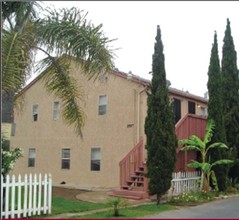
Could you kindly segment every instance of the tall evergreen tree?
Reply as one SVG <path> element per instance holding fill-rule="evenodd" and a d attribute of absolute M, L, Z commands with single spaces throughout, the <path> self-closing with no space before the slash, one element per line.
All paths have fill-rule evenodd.
<path fill-rule="evenodd" d="M 207 85 L 209 94 L 208 111 L 208 120 L 213 119 L 214 123 L 215 121 L 214 135 L 213 135 L 210 143 L 215 143 L 219 142 L 226 143 L 226 137 L 224 124 L 223 109 L 222 91 L 221 88 L 222 81 L 218 51 L 217 34 L 215 31 L 214 38 L 214 42 L 211 50 L 211 54 L 209 67 L 208 72 L 208 81 Z M 218 188 L 222 191 L 226 189 L 226 180 L 228 171 L 227 167 L 220 166 L 220 167 L 215 166 L 214 171 L 217 177 L 218 183 Z M 223 158 L 226 158 L 226 153 L 224 149 L 216 148 L 210 152 L 210 158 L 212 163 Z"/>
<path fill-rule="evenodd" d="M 167 192 L 171 185 L 172 173 L 174 170 L 176 159 L 176 155 L 177 141 L 175 131 L 173 110 L 169 100 L 167 83 L 166 82 L 166 76 L 164 60 L 163 47 L 161 36 L 161 31 L 159 26 L 157 26 L 157 34 L 154 49 L 152 69 L 152 77 L 151 90 L 148 95 L 147 104 L 148 105 L 147 116 L 145 122 L 145 133 L 147 137 L 146 147 L 147 151 L 147 170 L 148 168 L 147 176 L 149 179 L 149 193 L 152 195 L 157 195 L 157 205 L 159 205 L 161 197 Z"/>
<path fill-rule="evenodd" d="M 224 41 L 222 55 L 222 87 L 223 103 L 223 107 L 225 118 L 225 127 L 226 133 L 227 143 L 234 153 L 235 157 L 239 158 L 239 91 L 239 82 L 237 64 L 237 54 L 234 46 L 233 39 L 231 33 L 230 22 L 227 18 L 227 24 L 225 34 L 223 41 Z M 238 165 L 233 167 L 230 171 L 230 176 L 235 178 L 239 176 L 239 169 Z"/>

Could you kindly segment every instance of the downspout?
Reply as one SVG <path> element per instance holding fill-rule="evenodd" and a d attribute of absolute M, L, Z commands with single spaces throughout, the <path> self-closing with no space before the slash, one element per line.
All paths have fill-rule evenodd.
<path fill-rule="evenodd" d="M 137 123 L 137 144 L 139 142 L 140 136 L 140 112 L 141 114 L 140 109 L 140 99 L 141 101 L 140 97 L 143 92 L 146 91 L 147 87 L 146 87 L 138 93 L 138 100 L 137 115 L 138 116 Z"/>

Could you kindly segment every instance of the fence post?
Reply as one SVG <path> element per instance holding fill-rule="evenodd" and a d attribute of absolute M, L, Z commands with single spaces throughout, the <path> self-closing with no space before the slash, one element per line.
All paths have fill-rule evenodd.
<path fill-rule="evenodd" d="M 51 214 L 51 210 L 52 198 L 52 179 L 51 174 L 49 174 L 48 181 L 48 214 Z"/>
<path fill-rule="evenodd" d="M 6 176 L 5 189 L 6 190 L 5 193 L 6 193 L 5 196 L 5 218 L 8 218 L 9 212 L 9 191 L 10 179 L 9 175 Z"/>
<path fill-rule="evenodd" d="M 23 217 L 27 217 L 27 202 L 28 191 L 28 187 L 27 183 L 28 185 L 27 176 L 25 173 L 24 180 L 24 200 L 23 213 Z"/>
<path fill-rule="evenodd" d="M 38 210 L 37 214 L 40 215 L 41 209 L 41 201 L 42 195 L 41 197 L 42 185 L 42 176 L 40 172 L 39 176 L 38 185 L 38 190 L 39 188 L 38 193 L 38 206 L 37 210 Z"/>
<path fill-rule="evenodd" d="M 44 188 L 44 194 L 43 209 L 43 213 L 46 214 L 47 208 L 47 174 L 45 174 L 44 177 L 44 184 L 43 182 Z"/>
<path fill-rule="evenodd" d="M 37 176 L 38 175 L 34 174 L 33 185 L 33 215 L 37 214 L 36 213 L 36 203 L 37 191 L 36 186 L 37 188 Z"/>
<path fill-rule="evenodd" d="M 29 199 L 28 208 L 28 216 L 31 216 L 32 214 L 32 175 L 30 172 L 29 177 L 29 192 L 28 201 Z"/>
<path fill-rule="evenodd" d="M 13 219 L 14 218 L 15 204 L 15 175 L 12 176 L 11 189 L 11 210 L 10 208 L 11 212 L 11 218 Z"/>
<path fill-rule="evenodd" d="M 22 184 L 21 180 L 21 176 L 19 173 L 18 180 L 18 204 L 17 208 L 18 206 L 17 211 L 17 217 L 20 218 L 21 210 L 21 199 L 22 195 L 21 192 Z"/>
<path fill-rule="evenodd" d="M 4 203 L 3 198 L 3 187 L 4 189 L 3 180 L 3 175 L 1 175 L 1 201 L 0 199 L 1 203 L 1 212 L 0 217 L 2 220 L 3 211 L 3 207 Z"/>

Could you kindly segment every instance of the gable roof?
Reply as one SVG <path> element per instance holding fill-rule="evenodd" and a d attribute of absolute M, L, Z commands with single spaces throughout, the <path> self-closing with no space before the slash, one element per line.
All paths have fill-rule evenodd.
<path fill-rule="evenodd" d="M 123 78 L 127 80 L 131 80 L 133 82 L 144 86 L 147 87 L 151 84 L 151 81 L 136 75 L 130 73 L 130 74 L 120 71 L 113 70 L 112 69 L 111 74 L 115 74 L 113 75 Z M 169 90 L 169 92 L 170 94 L 182 97 L 195 101 L 199 101 L 206 104 L 208 103 L 208 99 L 192 94 L 187 91 L 186 92 L 172 87 L 170 85 Z M 45 72 L 47 72 L 48 68 L 47 68 L 23 88 L 20 92 L 16 94 L 16 98 L 27 90 L 38 81 L 41 79 Z"/>
<path fill-rule="evenodd" d="M 195 101 L 199 101 L 206 104 L 208 103 L 208 99 L 204 98 L 203 97 L 192 94 L 187 91 L 186 92 L 172 87 L 170 85 L 169 89 L 169 93 L 173 95 L 182 97 Z M 151 82 L 151 81 L 138 76 L 137 75 L 129 74 L 119 71 L 113 71 L 113 75 L 114 74 L 118 76 L 132 81 L 133 82 L 138 83 L 144 86 L 149 86 Z"/>

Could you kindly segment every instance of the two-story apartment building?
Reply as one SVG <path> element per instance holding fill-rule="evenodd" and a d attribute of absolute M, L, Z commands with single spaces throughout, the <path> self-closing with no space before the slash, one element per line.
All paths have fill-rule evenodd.
<path fill-rule="evenodd" d="M 77 136 L 72 127 L 68 127 L 64 122 L 61 115 L 62 104 L 60 100 L 53 95 L 47 93 L 43 83 L 41 77 L 44 72 L 40 75 L 28 85 L 16 96 L 16 100 L 23 98 L 24 102 L 21 111 L 15 111 L 14 115 L 15 129 L 14 136 L 11 137 L 11 147 L 21 147 L 24 152 L 24 156 L 18 160 L 14 170 L 15 174 L 22 173 L 52 173 L 53 184 L 57 186 L 64 184 L 65 186 L 90 189 L 100 187 L 120 188 L 120 177 L 121 173 L 119 163 L 132 149 L 141 139 L 145 140 L 144 127 L 144 123 L 147 112 L 147 96 L 146 91 L 150 82 L 142 78 L 117 71 L 113 71 L 104 75 L 95 81 L 89 79 L 83 74 L 81 69 L 72 64 L 70 72 L 77 78 L 78 83 L 83 95 L 83 99 L 81 105 L 87 116 L 85 125 L 82 130 L 83 138 Z M 207 107 L 207 100 L 203 98 L 169 87 L 170 98 L 173 102 L 175 117 L 177 124 L 189 113 L 197 115 L 206 115 Z M 185 169 L 186 160 L 183 164 L 178 163 L 177 169 Z M 145 151 L 142 159 L 146 159 Z"/>

